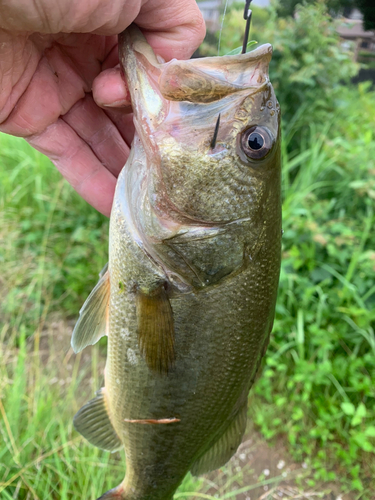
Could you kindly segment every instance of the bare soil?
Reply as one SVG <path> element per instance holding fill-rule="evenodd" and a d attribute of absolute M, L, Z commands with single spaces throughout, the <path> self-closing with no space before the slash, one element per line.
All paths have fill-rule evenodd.
<path fill-rule="evenodd" d="M 239 492 L 234 498 L 238 500 L 286 500 L 299 499 L 348 500 L 354 500 L 354 496 L 342 493 L 339 484 L 327 484 L 308 487 L 308 480 L 312 479 L 313 473 L 308 467 L 306 463 L 295 463 L 288 453 L 284 442 L 280 439 L 276 445 L 271 447 L 257 431 L 251 429 L 250 422 L 247 434 L 235 455 L 223 470 L 213 472 L 205 476 L 206 480 L 211 482 L 212 486 L 208 494 L 215 496 L 219 491 L 220 496 L 248 487 L 247 491 Z M 237 474 L 237 479 L 230 484 L 230 477 L 235 478 Z"/>

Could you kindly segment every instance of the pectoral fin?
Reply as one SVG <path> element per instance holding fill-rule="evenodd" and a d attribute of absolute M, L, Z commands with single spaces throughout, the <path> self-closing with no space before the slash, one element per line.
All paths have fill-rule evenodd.
<path fill-rule="evenodd" d="M 138 339 L 140 350 L 145 359 L 148 366 L 152 371 L 162 373 L 167 373 L 173 365 L 175 360 L 173 312 L 166 292 L 163 286 L 160 287 L 148 294 L 138 291 L 137 296 Z"/>
<path fill-rule="evenodd" d="M 199 458 L 193 465 L 190 472 L 195 476 L 203 474 L 221 467 L 233 456 L 241 442 L 246 428 L 247 418 L 247 405 L 245 402 L 238 413 L 224 433 L 211 447 L 208 451 Z"/>
<path fill-rule="evenodd" d="M 101 389 L 95 398 L 91 400 L 78 411 L 73 420 L 74 428 L 93 445 L 101 449 L 109 451 L 115 451 L 121 448 L 122 444 L 110 420 L 107 409 L 103 389 Z"/>
<path fill-rule="evenodd" d="M 99 278 L 101 278 L 107 273 L 108 269 L 108 262 L 107 262 L 102 269 L 99 274 Z"/>
<path fill-rule="evenodd" d="M 73 331 L 71 343 L 74 352 L 77 353 L 84 349 L 86 346 L 95 344 L 100 338 L 106 334 L 107 321 L 110 292 L 110 286 L 109 273 L 106 265 L 100 274 L 100 278 L 97 284 L 85 302 L 80 312 L 80 315 Z"/>

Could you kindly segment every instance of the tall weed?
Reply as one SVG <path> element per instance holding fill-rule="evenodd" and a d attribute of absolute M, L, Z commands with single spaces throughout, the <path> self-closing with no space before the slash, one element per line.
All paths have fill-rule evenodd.
<path fill-rule="evenodd" d="M 2 321 L 17 331 L 21 323 L 35 330 L 48 309 L 65 310 L 67 314 L 76 315 L 87 294 L 87 290 L 96 283 L 98 273 L 107 260 L 108 220 L 93 209 L 76 194 L 65 182 L 47 159 L 30 148 L 26 143 L 15 138 L 3 135 L 1 139 L 2 146 L 0 176 L 0 264 L 3 263 L 2 272 L 4 286 L 0 288 L 0 313 Z M 20 261 L 24 264 L 20 273 L 19 265 Z"/>

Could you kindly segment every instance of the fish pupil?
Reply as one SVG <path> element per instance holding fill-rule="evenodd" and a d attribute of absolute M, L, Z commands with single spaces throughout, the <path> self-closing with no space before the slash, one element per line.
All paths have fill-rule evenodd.
<path fill-rule="evenodd" d="M 253 132 L 249 135 L 248 140 L 248 144 L 251 149 L 256 151 L 260 149 L 264 146 L 264 139 L 260 134 L 256 132 Z"/>

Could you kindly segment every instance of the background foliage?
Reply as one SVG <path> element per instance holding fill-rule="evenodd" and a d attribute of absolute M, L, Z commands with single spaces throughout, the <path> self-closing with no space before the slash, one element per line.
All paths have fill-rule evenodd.
<path fill-rule="evenodd" d="M 324 3 L 320 2 L 318 4 L 304 7 L 299 3 L 296 8 L 297 18 L 279 18 L 275 10 L 253 8 L 253 23 L 250 36 L 259 43 L 271 43 L 273 47 L 273 55 L 270 67 L 270 77 L 282 109 L 284 122 L 298 121 L 298 133 L 292 139 L 292 144 L 296 143 L 300 144 L 301 138 L 300 132 L 305 129 L 312 123 L 318 123 L 325 120 L 327 115 L 334 113 L 344 87 L 360 68 L 352 60 L 352 54 L 341 47 L 335 29 L 337 24 L 329 15 Z M 244 27 L 243 10 L 236 3 L 229 15 L 221 37 L 221 53 L 225 54 L 236 45 L 241 45 Z M 211 47 L 212 54 L 216 48 Z"/>
<path fill-rule="evenodd" d="M 331 14 L 338 14 L 349 15 L 352 10 L 356 8 L 362 13 L 364 20 L 364 26 L 365 30 L 373 30 L 375 27 L 375 8 L 373 0 L 325 0 L 328 9 Z M 315 3 L 320 0 L 279 0 L 277 11 L 280 16 L 291 16 L 295 14 L 297 5 L 302 4 L 309 4 Z"/>
<path fill-rule="evenodd" d="M 279 19 L 274 12 L 255 9 L 253 39 L 272 42 L 275 50 L 270 72 L 283 112 L 283 260 L 274 332 L 261 376 L 251 394 L 250 416 L 267 439 L 285 438 L 294 457 L 308 462 L 314 471 L 309 484 L 321 481 L 341 482 L 343 491 L 358 492 L 354 498 L 373 498 L 375 470 L 375 241 L 375 144 L 374 137 L 375 95 L 367 84 L 353 86 L 347 83 L 356 70 L 349 53 L 343 51 L 335 34 L 334 23 L 322 5 L 298 6 L 298 18 Z M 118 483 L 123 470 L 115 458 L 86 446 L 72 430 L 70 418 L 81 402 L 99 386 L 98 350 L 93 349 L 88 361 L 80 357 L 74 361 L 57 344 L 53 323 L 54 314 L 75 319 L 81 305 L 97 280 L 97 275 L 107 259 L 108 221 L 90 207 L 72 191 L 46 159 L 15 138 L 0 135 L 0 430 L 4 444 L 0 449 L 0 497 L 8 499 L 52 498 L 73 499 L 77 491 L 94 500 L 108 487 Z M 227 52 L 242 43 L 243 23 L 241 8 L 233 7 L 227 15 L 221 40 L 221 51 Z M 182 497 L 195 490 L 205 491 L 201 482 L 188 478 L 179 493 Z M 102 472 L 109 460 L 111 477 Z M 70 380 L 63 375 L 72 363 Z M 206 52 L 218 50 L 206 44 Z M 235 498 L 232 493 L 221 498 Z"/>

